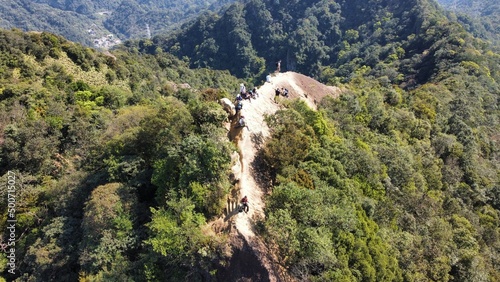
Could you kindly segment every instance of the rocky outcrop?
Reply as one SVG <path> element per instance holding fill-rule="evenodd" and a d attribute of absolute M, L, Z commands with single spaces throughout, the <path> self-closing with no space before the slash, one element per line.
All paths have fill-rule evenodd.
<path fill-rule="evenodd" d="M 238 152 L 236 151 L 234 151 L 231 155 L 231 171 L 230 180 L 233 184 L 239 181 L 241 177 L 242 166 L 241 165 L 240 156 Z"/>
<path fill-rule="evenodd" d="M 223 98 L 219 100 L 219 102 L 222 106 L 224 110 L 228 113 L 230 117 L 234 116 L 236 114 L 236 110 L 234 104 L 227 98 Z"/>

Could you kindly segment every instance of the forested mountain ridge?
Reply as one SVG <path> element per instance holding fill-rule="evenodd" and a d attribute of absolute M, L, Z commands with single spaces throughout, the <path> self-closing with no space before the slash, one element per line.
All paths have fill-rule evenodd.
<path fill-rule="evenodd" d="M 476 36 L 492 42 L 497 51 L 500 49 L 500 4 L 498 1 L 486 0 L 439 0 L 438 2 L 446 9 L 455 13 L 458 20 L 467 30 Z"/>
<path fill-rule="evenodd" d="M 269 186 L 264 219 L 253 226 L 266 245 L 276 264 L 287 276 L 302 281 L 500 281 L 500 119 L 499 55 L 456 23 L 448 20 L 433 4 L 422 1 L 363 1 L 338 2 L 326 1 L 253 1 L 233 5 L 220 16 L 206 14 L 185 29 L 192 33 L 128 43 L 106 55 L 51 34 L 0 31 L 0 172 L 4 184 L 14 173 L 18 189 L 16 205 L 16 275 L 10 276 L 7 255 L 0 253 L 0 272 L 8 279 L 43 281 L 223 281 L 223 273 L 234 269 L 227 229 L 216 230 L 206 223 L 221 215 L 229 189 L 230 156 L 236 146 L 227 141 L 227 131 L 221 127 L 228 115 L 213 100 L 233 93 L 240 83 L 228 70 L 190 69 L 187 66 L 229 67 L 232 73 L 253 78 L 274 70 L 275 59 L 283 59 L 283 68 L 293 68 L 343 88 L 340 97 L 317 101 L 318 112 L 303 103 L 282 98 L 274 105 L 283 109 L 265 119 L 272 137 L 264 142 L 257 137 L 249 139 L 261 146 L 255 161 L 258 180 Z M 8 207 L 0 204 L 0 230 L 7 230 Z M 170 46 L 172 38 L 182 39 Z"/>
<path fill-rule="evenodd" d="M 437 2 L 446 8 L 451 10 L 464 12 L 473 15 L 489 14 L 493 11 L 490 9 L 496 6 L 496 1 L 486 0 L 438 0 Z"/>
<path fill-rule="evenodd" d="M 17 28 L 27 31 L 46 31 L 61 35 L 70 40 L 90 46 L 105 47 L 116 44 L 117 39 L 124 40 L 131 38 L 143 38 L 169 31 L 188 19 L 208 10 L 214 11 L 226 4 L 232 2 L 227 0 L 219 1 L 210 0 L 206 1 L 194 0 L 179 1 L 167 0 L 159 1 L 127 0 L 113 1 L 103 0 L 97 1 L 93 0 L 77 1 L 38 0 L 34 1 L 22 0 L 0 1 L 0 27 L 7 28 Z M 109 38 L 109 34 L 113 34 L 113 38 Z"/>
<path fill-rule="evenodd" d="M 433 1 L 272 1 L 252 0 L 245 3 L 232 4 L 222 15 L 205 15 L 175 34 L 141 41 L 132 46 L 146 53 L 167 51 L 190 60 L 191 67 L 207 66 L 217 69 L 228 69 L 237 76 L 251 78 L 260 77 L 274 71 L 276 60 L 282 59 L 282 69 L 295 70 L 347 88 L 338 100 L 327 99 L 320 104 L 318 113 L 312 112 L 300 102 L 268 119 L 273 136 L 262 152 L 272 183 L 272 194 L 268 199 L 262 236 L 277 255 L 279 264 L 298 280 L 327 281 L 492 281 L 500 279 L 499 259 L 500 217 L 498 204 L 500 160 L 498 146 L 500 91 L 500 56 L 483 41 L 472 36 L 457 22 L 447 18 Z"/>
<path fill-rule="evenodd" d="M 192 66 L 209 66 L 216 69 L 228 69 L 233 74 L 240 77 L 246 77 L 263 75 L 275 68 L 275 62 L 281 58 L 283 68 L 309 74 L 327 81 L 332 76 L 347 82 L 354 72 L 362 66 L 370 66 L 370 74 L 377 76 L 385 76 L 393 83 L 407 82 L 411 84 L 424 82 L 438 71 L 440 66 L 435 63 L 435 57 L 440 56 L 444 61 L 447 52 L 457 52 L 459 56 L 450 57 L 450 64 L 458 63 L 460 55 L 469 54 L 460 50 L 468 49 L 482 49 L 480 41 L 471 39 L 457 23 L 449 21 L 439 10 L 435 2 L 410 0 L 398 1 L 274 1 L 252 0 L 244 4 L 240 3 L 233 4 L 221 15 L 204 15 L 193 23 L 186 25 L 182 31 L 173 35 L 154 37 L 151 45 L 145 41 L 139 43 L 140 49 L 152 54 L 159 47 L 180 57 L 187 56 L 190 60 Z M 433 54 L 438 49 L 448 49 L 442 54 Z"/>

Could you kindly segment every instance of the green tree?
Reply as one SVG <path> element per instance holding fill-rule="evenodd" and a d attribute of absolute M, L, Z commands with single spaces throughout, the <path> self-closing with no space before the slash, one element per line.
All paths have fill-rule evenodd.
<path fill-rule="evenodd" d="M 82 267 L 83 275 L 92 275 L 97 274 L 102 271 L 106 272 L 113 271 L 116 266 L 124 270 L 122 265 L 127 264 L 127 257 L 126 250 L 131 250 L 136 242 L 136 238 L 133 232 L 133 222 L 134 218 L 131 215 L 136 204 L 136 200 L 129 188 L 118 183 L 111 183 L 106 185 L 98 186 L 93 190 L 90 198 L 85 205 L 84 216 L 82 223 L 82 228 L 83 236 L 81 245 L 80 262 Z"/>

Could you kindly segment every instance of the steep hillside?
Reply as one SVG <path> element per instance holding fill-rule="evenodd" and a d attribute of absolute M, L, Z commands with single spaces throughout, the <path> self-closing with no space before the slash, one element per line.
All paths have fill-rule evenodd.
<path fill-rule="evenodd" d="M 309 74 L 324 81 L 349 81 L 358 69 L 365 67 L 370 68 L 367 74 L 377 77 L 386 77 L 390 83 L 404 84 L 410 86 L 427 82 L 443 68 L 448 68 L 458 64 L 463 60 L 469 60 L 467 50 L 478 50 L 483 53 L 487 51 L 481 42 L 472 38 L 456 23 L 450 21 L 438 10 L 436 2 L 411 0 L 397 1 L 275 1 L 251 0 L 245 4 L 237 3 L 232 5 L 221 15 L 203 16 L 193 23 L 185 26 L 182 31 L 172 36 L 159 36 L 154 38 L 152 42 L 140 42 L 138 48 L 148 53 L 155 53 L 159 47 L 180 57 L 187 56 L 194 67 L 202 67 L 209 66 L 216 69 L 228 69 L 233 74 L 239 77 L 262 77 L 274 70 L 276 61 L 281 59 L 283 69 Z"/>
<path fill-rule="evenodd" d="M 266 201 L 265 218 L 260 234 L 276 258 L 276 263 L 299 281 L 402 281 L 429 280 L 452 281 L 484 281 L 500 279 L 499 258 L 500 220 L 498 197 L 500 160 L 498 146 L 500 91 L 500 56 L 482 40 L 475 38 L 457 22 L 447 18 L 433 1 L 266 1 L 252 0 L 230 6 L 221 16 L 204 16 L 172 36 L 155 37 L 152 41 L 142 41 L 133 46 L 146 53 L 153 53 L 163 50 L 188 58 L 194 67 L 207 66 L 217 69 L 228 69 L 237 76 L 256 79 L 275 71 L 275 61 L 282 59 L 282 69 L 298 71 L 346 88 L 338 100 L 327 99 L 320 103 L 319 112 L 314 112 L 303 103 L 293 103 L 266 120 L 271 136 L 258 155 L 262 157 L 260 164 L 272 184 Z"/>
<path fill-rule="evenodd" d="M 0 176 L 0 193 L 11 199 L 9 205 L 0 205 L 1 249 L 15 236 L 15 259 L 0 251 L 0 273 L 4 279 L 26 281 L 403 281 L 500 281 L 500 55 L 441 13 L 436 3 L 425 0 L 311 1 L 252 0 L 230 6 L 222 15 L 205 14 L 175 34 L 129 43 L 104 54 L 45 32 L 0 31 Z M 256 100 L 245 100 L 242 112 L 249 127 L 235 128 L 238 119 L 229 117 L 218 102 L 222 97 L 233 100 L 241 82 L 262 93 Z M 249 214 L 234 211 L 240 198 L 250 196 Z M 290 98 L 272 97 L 275 86 L 289 88 Z M 283 72 L 275 72 L 275 61 L 281 59 Z M 15 218 L 15 233 L 7 220 Z M 313 77 L 338 87 L 322 85 Z M 269 73 L 271 82 L 261 82 Z"/>
<path fill-rule="evenodd" d="M 262 235 L 269 249 L 276 253 L 277 263 L 299 281 L 411 281 L 416 279 L 447 281 L 495 281 L 499 279 L 500 207 L 498 203 L 500 160 L 498 146 L 498 91 L 491 97 L 497 104 L 489 109 L 474 106 L 460 94 L 454 94 L 445 85 L 429 84 L 408 92 L 380 81 L 356 77 L 338 99 L 324 99 L 315 112 L 302 103 L 292 103 L 285 111 L 279 111 L 268 119 L 271 137 L 262 149 L 263 162 L 260 167 L 269 173 L 272 186 L 266 202 L 264 229 Z M 449 79 L 446 83 L 461 83 Z"/>
<path fill-rule="evenodd" d="M 96 281 L 141 281 L 146 278 L 156 281 L 176 281 L 187 276 L 197 278 L 215 275 L 212 271 L 228 258 L 225 236 L 216 236 L 205 223 L 212 218 L 221 214 L 230 186 L 228 180 L 231 151 L 235 150 L 221 125 L 228 116 L 215 101 L 237 88 L 239 82 L 227 72 L 188 69 L 185 63 L 168 54 L 153 56 L 139 56 L 125 52 L 101 53 L 48 33 L 28 33 L 0 30 L 0 173 L 2 183 L 10 183 L 0 187 L 1 194 L 5 195 L 0 206 L 0 246 L 14 251 L 0 253 L 0 281 L 22 280 L 49 281 L 77 281 L 81 279 Z M 15 219 L 15 231 L 6 227 L 13 225 Z"/>
<path fill-rule="evenodd" d="M 467 30 L 476 36 L 482 38 L 491 42 L 497 51 L 500 49 L 500 4 L 498 1 L 486 0 L 439 0 L 438 2 L 446 9 L 455 13 L 458 20 Z"/>
<path fill-rule="evenodd" d="M 106 0 L 96 1 L 89 0 L 81 1 L 67 1 L 45 0 L 30 1 L 24 0 L 15 0 L 11 1 L 0 1 L 0 28 L 17 28 L 27 31 L 46 31 L 61 35 L 73 41 L 87 45 L 106 49 L 123 41 L 130 38 L 146 38 L 169 31 L 189 19 L 205 11 L 215 11 L 224 5 L 233 2 L 232 0 L 216 1 L 212 0 L 206 1 L 193 0 L 181 1 L 166 0 L 162 1 L 141 1 L 131 0 L 110 1 Z"/>

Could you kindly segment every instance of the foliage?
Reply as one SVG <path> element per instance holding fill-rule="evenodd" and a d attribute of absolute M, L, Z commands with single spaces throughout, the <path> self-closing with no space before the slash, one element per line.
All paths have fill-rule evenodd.
<path fill-rule="evenodd" d="M 101 41 L 111 33 L 122 40 L 133 38 L 148 38 L 148 31 L 154 35 L 170 31 L 184 22 L 206 10 L 215 11 L 224 5 L 234 1 L 228 0 L 218 1 L 210 0 L 206 1 L 196 0 L 190 0 L 181 2 L 169 0 L 165 1 L 93 1 L 89 0 L 81 1 L 58 1 L 44 0 L 34 1 L 14 0 L 0 11 L 0 28 L 17 28 L 27 31 L 46 31 L 61 35 L 73 41 L 89 46 L 100 45 L 95 43 L 96 40 Z"/>
<path fill-rule="evenodd" d="M 269 218 L 265 221 L 265 235 L 269 243 L 279 255 L 281 264 L 300 280 L 319 280 L 328 279 L 373 281 L 402 279 L 402 273 L 394 256 L 395 249 L 384 242 L 378 233 L 378 227 L 375 221 L 365 214 L 373 214 L 372 204 L 364 203 L 363 186 L 368 185 L 366 193 L 371 195 L 376 186 L 361 181 L 354 175 L 365 174 L 361 172 L 346 173 L 343 163 L 349 158 L 352 162 L 359 162 L 358 157 L 350 156 L 340 161 L 336 161 L 349 151 L 333 135 L 319 134 L 317 139 L 310 139 L 304 148 L 302 157 L 296 158 L 294 162 L 271 162 L 277 166 L 279 185 L 274 188 L 268 203 Z M 304 119 L 312 110 L 293 111 L 303 109 L 303 104 L 297 103 L 289 110 L 275 113 L 273 128 L 285 127 L 292 121 L 300 124 L 303 119 L 309 121 L 302 124 L 302 129 L 315 124 L 315 119 Z M 295 167 L 309 174 L 314 183 L 314 189 L 306 189 L 302 183 L 292 176 L 291 167 Z M 283 153 L 272 150 L 274 141 L 282 138 L 278 130 L 273 130 L 273 138 L 266 145 L 266 159 L 271 161 L 275 155 Z M 330 122 L 324 120 L 323 124 L 329 132 Z M 300 128 L 293 130 L 301 137 Z M 290 114 L 295 114 L 294 118 L 290 119 Z"/>
<path fill-rule="evenodd" d="M 496 50 L 499 51 L 500 36 L 497 29 L 495 31 L 495 26 L 498 26 L 500 20 L 499 18 L 500 6 L 494 1 L 481 0 L 463 1 L 458 1 L 440 0 L 439 3 L 447 10 L 452 12 L 449 17 L 457 19 L 466 29 L 477 37 L 490 41 Z"/>
<path fill-rule="evenodd" d="M 125 252 L 134 248 L 136 241 L 133 231 L 133 219 L 130 215 L 132 214 L 136 201 L 132 190 L 117 183 L 111 183 L 94 188 L 92 193 L 84 208 L 84 217 L 82 221 L 82 238 L 80 256 L 79 261 L 82 269 L 83 275 L 94 274 L 98 274 L 101 270 L 115 272 L 117 267 L 121 267 L 120 264 L 127 261 Z"/>
<path fill-rule="evenodd" d="M 186 25 L 178 32 L 168 35 L 157 35 L 147 45 L 143 39 L 130 47 L 145 53 L 155 53 L 158 49 L 170 52 L 180 57 L 187 57 L 193 67 L 211 67 L 217 69 L 227 69 L 233 74 L 239 77 L 262 79 L 265 74 L 275 70 L 274 62 L 283 59 L 282 69 L 300 72 L 326 80 L 346 82 L 351 80 L 359 69 L 368 68 L 366 74 L 408 87 L 426 82 L 441 69 L 460 64 L 461 60 L 452 55 L 466 54 L 465 49 L 475 48 L 484 53 L 488 50 L 485 42 L 470 37 L 457 23 L 447 19 L 437 8 L 434 2 L 409 0 L 384 2 L 372 1 L 361 4 L 351 1 L 336 2 L 315 0 L 306 3 L 292 2 L 252 0 L 244 4 L 235 3 L 226 9 L 219 15 L 205 15 Z"/>
<path fill-rule="evenodd" d="M 168 210 L 163 208 L 158 210 L 152 209 L 152 221 L 148 225 L 152 233 L 151 237 L 146 242 L 156 254 L 152 254 L 152 258 L 160 256 L 164 257 L 165 266 L 175 271 L 166 271 L 158 266 L 151 266 L 150 275 L 155 275 L 158 277 L 162 277 L 161 281 L 175 281 L 181 279 L 188 279 L 194 281 L 201 281 L 204 279 L 210 279 L 212 275 L 210 271 L 215 268 L 214 263 L 222 259 L 222 255 L 218 250 L 223 249 L 219 238 L 206 233 L 205 224 L 205 219 L 202 214 L 194 212 L 195 205 L 185 197 L 178 200 L 172 200 L 167 203 Z"/>
<path fill-rule="evenodd" d="M 192 270 L 185 264 L 183 270 L 196 277 L 214 271 L 225 258 L 225 239 L 208 235 L 207 219 L 221 213 L 222 201 L 229 191 L 228 170 L 232 148 L 221 126 L 227 115 L 213 99 L 223 97 L 238 85 L 238 80 L 226 71 L 188 68 L 185 62 L 165 53 L 144 56 L 121 51 L 106 55 L 48 33 L 28 33 L 0 30 L 0 174 L 5 184 L 9 173 L 16 175 L 17 200 L 16 213 L 16 255 L 19 268 L 15 276 L 8 275 L 6 267 L 1 272 L 8 279 L 47 281 L 61 280 L 74 281 L 135 281 L 143 279 L 146 272 L 166 275 L 179 267 L 175 264 L 153 270 L 150 261 L 167 260 L 168 256 L 145 243 L 165 235 L 159 229 L 145 223 L 160 221 L 160 213 L 152 214 L 150 207 L 171 215 L 184 204 L 196 214 L 196 225 L 186 224 L 179 227 L 180 234 L 202 234 L 200 243 L 208 248 L 203 256 L 197 248 L 187 250 L 182 259 L 200 267 Z M 177 181 L 161 182 L 157 176 L 163 173 L 183 176 Z M 174 170 L 161 166 L 166 160 L 176 160 Z M 204 89 L 212 89 L 216 96 L 204 95 Z M 3 216 L 0 225 L 5 230 L 7 217 Z M 1 204 L 0 213 L 5 215 L 8 207 Z"/>
<path fill-rule="evenodd" d="M 236 90 L 239 82 L 231 73 L 254 81 L 274 69 L 274 61 L 282 58 L 284 69 L 301 71 L 332 83 L 344 83 L 339 99 L 325 98 L 314 112 L 301 102 L 293 102 L 267 119 L 272 135 L 262 149 L 262 170 L 268 170 L 271 182 L 261 234 L 281 267 L 300 281 L 500 281 L 499 151 L 498 147 L 500 58 L 483 40 L 472 37 L 461 25 L 442 14 L 433 1 L 267 1 L 253 0 L 234 4 L 218 15 L 206 14 L 172 35 L 127 43 L 106 55 L 46 32 L 0 31 L 0 174 L 5 184 L 9 173 L 16 173 L 18 191 L 16 213 L 18 236 L 16 247 L 20 275 L 6 278 L 27 281 L 77 280 L 130 281 L 213 281 L 229 255 L 225 236 L 215 235 L 206 222 L 221 214 L 230 186 L 228 182 L 230 155 L 234 148 L 221 124 L 227 116 L 215 101 Z M 66 1 L 73 11 L 84 15 L 99 5 Z M 126 1 L 116 10 L 148 12 L 132 1 Z M 0 228 L 5 230 L 7 216 L 2 217 Z M 0 205 L 0 214 L 5 215 L 8 207 Z"/>
<path fill-rule="evenodd" d="M 321 102 L 318 113 L 307 109 L 302 102 L 294 102 L 288 108 L 268 117 L 272 138 L 266 143 L 263 153 L 267 166 L 275 173 L 272 180 L 275 185 L 266 205 L 267 218 L 263 233 L 270 247 L 278 254 L 280 264 L 299 280 L 323 281 L 328 279 L 352 281 L 452 280 L 477 281 L 496 280 L 499 274 L 497 252 L 499 226 L 497 220 L 499 212 L 493 192 L 498 190 L 498 150 L 491 147 L 497 145 L 496 134 L 499 130 L 498 107 L 481 101 L 496 101 L 491 95 L 498 92 L 498 83 L 485 72 L 479 74 L 475 65 L 465 62 L 449 70 L 441 69 L 432 81 L 409 90 L 361 75 L 355 76 L 338 99 L 326 98 Z"/>

